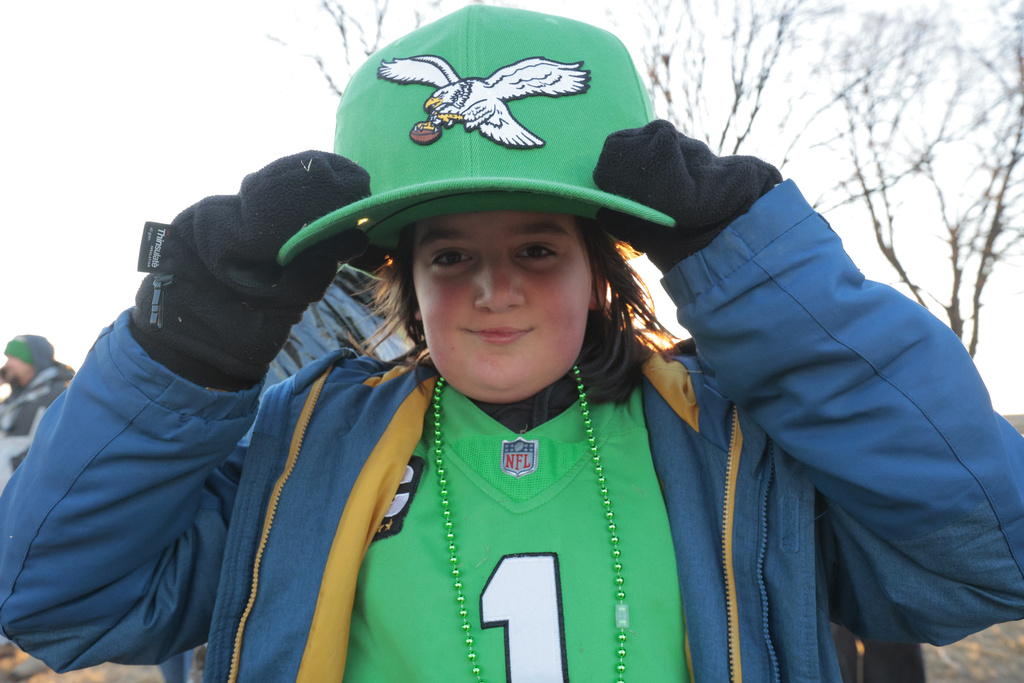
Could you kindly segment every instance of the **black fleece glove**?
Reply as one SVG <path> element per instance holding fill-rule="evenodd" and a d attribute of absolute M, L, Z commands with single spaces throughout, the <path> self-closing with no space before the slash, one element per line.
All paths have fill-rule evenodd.
<path fill-rule="evenodd" d="M 162 234 L 160 272 L 148 275 L 139 289 L 131 319 L 133 336 L 153 359 L 188 380 L 214 389 L 237 390 L 253 386 L 267 373 L 269 364 L 284 345 L 291 327 L 300 320 L 309 303 L 320 299 L 337 274 L 339 264 L 363 253 L 368 241 L 363 231 L 350 230 L 311 246 L 283 268 L 275 261 L 280 247 L 308 222 L 371 194 L 367 172 L 345 158 L 322 152 L 312 151 L 280 159 L 244 179 L 237 195 L 208 197 L 182 212 Z"/>
<path fill-rule="evenodd" d="M 781 181 L 781 173 L 772 165 L 750 156 L 717 157 L 705 144 L 680 134 L 670 122 L 658 120 L 637 129 L 629 129 L 613 133 L 607 138 L 593 174 L 596 185 L 604 191 L 628 198 L 660 211 L 677 220 L 675 227 L 665 227 L 607 209 L 598 210 L 597 220 L 606 231 L 645 254 L 662 272 L 666 272 L 678 262 L 705 247 L 733 220 L 748 211 L 755 201 Z"/>

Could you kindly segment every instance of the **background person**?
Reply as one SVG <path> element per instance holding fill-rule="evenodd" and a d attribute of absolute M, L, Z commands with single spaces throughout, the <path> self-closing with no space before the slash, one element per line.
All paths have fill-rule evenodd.
<path fill-rule="evenodd" d="M 19 335 L 8 342 L 4 350 L 5 362 L 0 369 L 0 381 L 10 384 L 10 394 L 0 405 L 0 488 L 5 485 L 11 474 L 21 463 L 28 451 L 40 419 L 47 408 L 67 387 L 74 374 L 74 370 L 54 359 L 54 349 L 48 340 L 41 336 L 31 335 Z"/>

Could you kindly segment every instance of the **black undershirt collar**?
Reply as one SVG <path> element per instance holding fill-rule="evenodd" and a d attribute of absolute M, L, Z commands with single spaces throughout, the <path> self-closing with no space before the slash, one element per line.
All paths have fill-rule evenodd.
<path fill-rule="evenodd" d="M 573 381 L 568 377 L 563 377 L 536 394 L 520 401 L 508 404 L 487 403 L 475 400 L 471 401 L 490 417 L 515 433 L 524 433 L 559 415 L 578 400 L 579 396 Z"/>

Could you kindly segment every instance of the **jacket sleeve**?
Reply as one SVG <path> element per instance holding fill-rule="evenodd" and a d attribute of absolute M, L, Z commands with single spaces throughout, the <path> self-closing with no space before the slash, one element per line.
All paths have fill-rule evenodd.
<path fill-rule="evenodd" d="M 876 638 L 950 642 L 995 622 L 1024 618 L 1024 439 L 993 411 L 986 389 L 962 343 L 942 322 L 894 289 L 864 279 L 826 222 L 812 210 L 791 181 L 773 189 L 702 251 L 679 264 L 663 281 L 679 306 L 679 321 L 690 331 L 721 392 L 761 425 L 779 448 L 806 465 L 817 489 L 824 495 L 829 514 L 820 523 L 827 533 L 821 549 L 830 576 L 833 614 L 853 630 Z"/>
<path fill-rule="evenodd" d="M 216 592 L 225 535 L 244 451 L 244 437 L 255 417 L 259 388 L 235 394 L 208 390 L 185 381 L 148 358 L 129 333 L 127 312 L 100 336 L 70 387 L 44 414 L 28 457 L 12 478 L 0 499 L 3 542 L 0 546 L 0 622 L 6 635 L 59 671 L 105 662 L 154 663 L 205 641 Z"/>

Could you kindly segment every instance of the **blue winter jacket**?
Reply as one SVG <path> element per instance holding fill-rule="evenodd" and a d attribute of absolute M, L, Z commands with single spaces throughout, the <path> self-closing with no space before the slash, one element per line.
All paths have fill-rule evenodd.
<path fill-rule="evenodd" d="M 887 287 L 864 280 L 827 224 L 787 181 L 765 196 L 707 247 L 674 268 L 663 280 L 701 354 L 648 365 L 642 389 L 652 454 L 664 491 L 677 557 L 692 672 L 696 681 L 839 681 L 829 627 L 830 618 L 867 637 L 948 643 L 993 623 L 1024 618 L 1024 439 L 993 412 L 984 386 L 958 339 L 924 309 Z M 150 360 L 132 339 L 124 314 L 101 336 L 72 385 L 45 416 L 31 453 L 1 498 L 0 621 L 8 636 L 61 671 L 113 660 L 150 664 L 209 640 L 206 681 L 340 681 L 358 563 L 394 494 L 421 427 L 433 378 L 424 372 L 389 373 L 383 364 L 339 351 L 266 392 L 222 393 L 195 386 Z"/>

